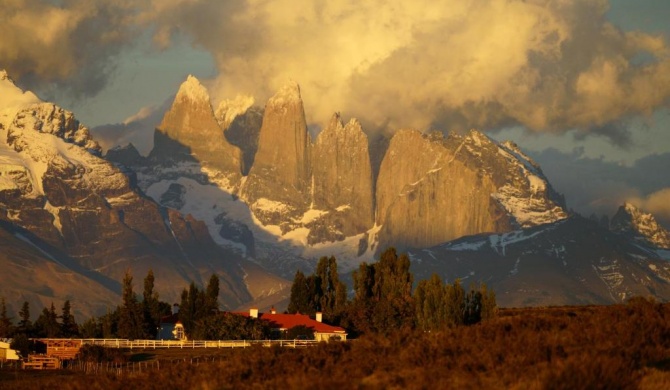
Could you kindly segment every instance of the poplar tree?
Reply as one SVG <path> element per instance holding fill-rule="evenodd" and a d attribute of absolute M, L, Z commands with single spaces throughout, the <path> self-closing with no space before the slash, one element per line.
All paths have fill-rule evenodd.
<path fill-rule="evenodd" d="M 154 285 L 155 279 L 152 269 L 149 269 L 147 275 L 144 280 L 143 298 L 141 306 L 143 318 L 143 330 L 146 338 L 155 339 L 157 334 L 160 323 L 161 312 L 159 298 L 158 294 L 155 290 Z"/>
<path fill-rule="evenodd" d="M 358 329 L 364 332 L 376 332 L 387 333 L 400 328 L 413 326 L 415 316 L 412 297 L 412 290 L 413 276 L 409 270 L 410 262 L 406 254 L 398 255 L 395 248 L 389 248 L 381 254 L 378 262 L 371 264 L 361 263 L 358 270 L 354 274 L 354 287 L 356 295 L 351 310 L 354 317 L 350 319 Z"/>
<path fill-rule="evenodd" d="M 447 320 L 450 325 L 460 325 L 464 324 L 465 302 L 465 292 L 461 285 L 460 280 L 458 278 L 452 285 L 446 285 L 446 300 Z"/>
<path fill-rule="evenodd" d="M 429 280 L 423 280 L 419 282 L 414 294 L 417 327 L 422 330 L 426 331 L 438 329 L 447 324 L 447 312 L 446 289 L 442 282 L 441 278 L 437 274 L 433 274 Z"/>
<path fill-rule="evenodd" d="M 5 299 L 3 296 L 0 300 L 0 338 L 9 338 L 12 334 L 12 324 L 11 319 L 8 315 L 7 310 Z"/>
<path fill-rule="evenodd" d="M 220 290 L 220 284 L 218 276 L 216 274 L 212 274 L 210 278 L 206 289 L 205 296 L 205 315 L 208 316 L 217 313 L 219 308 L 218 298 Z"/>
<path fill-rule="evenodd" d="M 287 310 L 290 314 L 299 313 L 308 314 L 311 310 L 311 304 L 310 289 L 306 278 L 302 271 L 297 270 L 292 284 L 289 304 Z"/>

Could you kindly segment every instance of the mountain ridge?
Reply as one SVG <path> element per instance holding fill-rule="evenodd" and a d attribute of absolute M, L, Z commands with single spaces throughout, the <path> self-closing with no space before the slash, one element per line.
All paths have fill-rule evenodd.
<path fill-rule="evenodd" d="M 496 142 L 475 129 L 463 134 L 401 130 L 392 136 L 377 167 L 374 162 L 373 142 L 355 118 L 344 123 L 338 113 L 313 140 L 307 125 L 298 83 L 287 83 L 262 109 L 246 98 L 223 104 L 215 111 L 205 87 L 192 75 L 187 78 L 154 134 L 155 145 L 148 157 L 142 157 L 133 146 L 110 149 L 103 160 L 97 143 L 71 113 L 52 104 L 32 101 L 34 95 L 18 90 L 6 75 L 0 82 L 0 89 L 11 91 L 0 106 L 0 221 L 9 227 L 10 242 L 25 249 L 20 228 L 30 233 L 32 250 L 21 252 L 47 276 L 55 274 L 52 257 L 64 256 L 66 273 L 82 266 L 80 283 L 93 286 L 88 270 L 117 281 L 130 264 L 137 277 L 153 267 L 162 297 L 176 301 L 175 284 L 204 281 L 212 271 L 222 278 L 224 306 L 237 308 L 253 302 L 286 302 L 288 282 L 297 269 L 309 271 L 320 256 L 335 256 L 344 272 L 355 269 L 363 261 L 372 262 L 379 251 L 391 245 L 410 252 L 417 275 L 423 276 L 433 268 L 445 275 L 461 272 L 464 264 L 474 264 L 484 257 L 501 258 L 506 271 L 489 262 L 473 275 L 484 275 L 478 280 L 500 279 L 492 285 L 517 297 L 500 301 L 507 304 L 585 303 L 591 296 L 595 302 L 615 302 L 636 293 L 655 293 L 660 300 L 670 298 L 662 241 L 648 239 L 665 235 L 642 213 L 629 212 L 627 229 L 598 230 L 569 214 L 563 197 L 553 188 L 539 166 L 512 142 Z M 551 300 L 540 295 L 524 301 L 510 276 L 517 262 L 534 264 L 524 283 L 548 283 Z M 513 260 L 508 242 L 525 235 L 547 242 L 562 242 L 568 252 L 562 257 L 555 255 L 558 247 L 535 242 Z M 49 295 L 33 292 L 30 299 L 44 306 Z M 458 245 L 477 247 L 463 255 L 453 255 Z M 559 292 L 561 281 L 573 287 L 574 293 Z M 15 297 L 19 287 L 11 286 L 0 292 Z M 564 226 L 585 234 L 578 238 Z M 0 259 L 16 269 L 9 258 Z M 483 244 L 472 243 L 481 235 Z M 55 290 L 46 283 L 43 291 Z M 593 256 L 585 259 L 580 250 Z"/>

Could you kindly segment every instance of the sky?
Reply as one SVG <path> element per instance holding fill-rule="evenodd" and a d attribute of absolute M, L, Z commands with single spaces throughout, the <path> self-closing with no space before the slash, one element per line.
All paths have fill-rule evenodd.
<path fill-rule="evenodd" d="M 421 130 L 461 131 L 476 127 L 498 140 L 512 139 L 537 160 L 556 189 L 566 195 L 569 207 L 583 214 L 611 214 L 624 201 L 630 201 L 654 213 L 665 222 L 670 222 L 670 175 L 663 175 L 670 166 L 670 4 L 665 0 L 462 0 L 440 1 L 343 0 L 321 1 L 273 0 L 0 0 L 0 68 L 6 69 L 18 85 L 75 112 L 82 122 L 123 143 L 133 140 L 145 154 L 151 148 L 151 130 L 188 74 L 196 75 L 207 87 L 214 103 L 241 95 L 253 96 L 260 106 L 288 80 L 299 82 L 309 123 L 318 126 L 328 121 L 334 111 L 360 120 L 368 133 L 393 131 L 409 127 Z"/>

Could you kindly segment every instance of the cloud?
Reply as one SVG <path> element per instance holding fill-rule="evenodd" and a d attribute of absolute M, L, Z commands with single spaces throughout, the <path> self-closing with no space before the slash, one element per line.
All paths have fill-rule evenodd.
<path fill-rule="evenodd" d="M 476 127 L 485 131 L 516 124 L 536 132 L 563 132 L 576 128 L 581 134 L 607 137 L 614 144 L 625 147 L 631 143 L 625 121 L 670 103 L 670 49 L 662 36 L 622 31 L 607 21 L 608 0 L 549 0 L 456 0 L 445 2 L 430 0 L 373 0 L 365 1 L 343 0 L 300 2 L 293 0 L 121 0 L 61 0 L 3 0 L 0 18 L 0 62 L 21 85 L 44 91 L 44 85 L 70 89 L 74 95 L 90 96 L 105 86 L 118 54 L 141 34 L 151 34 L 158 48 L 170 47 L 176 35 L 188 37 L 193 46 L 211 52 L 220 74 L 209 84 L 217 101 L 243 94 L 265 101 L 289 79 L 299 81 L 310 123 L 325 123 L 336 110 L 359 118 L 368 129 L 409 127 L 454 130 Z"/>
<path fill-rule="evenodd" d="M 149 106 L 141 108 L 137 113 L 126 119 L 121 123 L 98 126 L 91 129 L 91 133 L 95 139 L 102 147 L 106 151 L 116 146 L 124 146 L 131 143 L 137 148 L 141 155 L 147 156 L 153 147 L 153 137 L 155 128 L 159 125 L 163 117 L 172 104 L 174 96 L 172 96 L 159 106 Z"/>
<path fill-rule="evenodd" d="M 653 214 L 662 222 L 670 227 L 670 178 L 665 171 L 658 168 L 670 166 L 670 153 L 654 154 L 638 160 L 630 166 L 624 166 L 598 158 L 588 158 L 583 156 L 583 150 L 577 148 L 571 153 L 563 153 L 551 148 L 538 152 L 527 153 L 541 165 L 544 172 L 556 190 L 565 195 L 568 207 L 586 216 L 593 214 L 612 216 L 626 200 Z"/>
<path fill-rule="evenodd" d="M 631 203 L 644 210 L 653 214 L 657 219 L 666 224 L 666 226 L 670 226 L 670 187 L 652 193 L 645 197 L 639 198 L 634 198 L 628 199 Z"/>
<path fill-rule="evenodd" d="M 105 86 L 109 75 L 114 70 L 114 59 L 124 46 L 130 44 L 139 30 L 136 25 L 132 0 L 66 0 L 60 1 L 38 0 L 0 0 L 0 67 L 5 68 L 22 87 L 34 90 L 47 99 L 55 90 L 67 90 L 72 98 L 79 98 L 96 94 Z"/>
<path fill-rule="evenodd" d="M 154 1 L 156 40 L 167 46 L 176 29 L 193 37 L 194 44 L 212 52 L 220 73 L 213 86 L 220 100 L 242 93 L 250 94 L 263 101 L 289 79 L 297 80 L 301 85 L 307 113 L 311 122 L 325 122 L 334 110 L 357 117 L 370 127 L 436 127 L 445 130 L 475 127 L 485 130 L 518 123 L 533 131 L 561 132 L 573 129 L 610 138 L 614 144 L 626 146 L 631 138 L 618 121 L 634 116 L 650 114 L 655 109 L 668 103 L 670 94 L 670 58 L 668 46 L 662 37 L 636 32 L 623 32 L 607 21 L 608 1 L 561 1 L 457 0 L 446 3 L 432 0 L 402 1 L 373 0 L 364 2 L 348 0 L 297 3 L 291 0 L 237 0 L 222 2 L 199 0 Z"/>

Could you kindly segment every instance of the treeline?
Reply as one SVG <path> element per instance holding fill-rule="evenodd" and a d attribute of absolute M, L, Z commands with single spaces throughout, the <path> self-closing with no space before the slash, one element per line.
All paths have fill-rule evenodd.
<path fill-rule="evenodd" d="M 428 280 L 421 280 L 413 291 L 414 276 L 410 271 L 410 260 L 406 254 L 398 254 L 394 248 L 389 248 L 381 254 L 377 262 L 370 264 L 363 262 L 353 274 L 353 294 L 348 294 L 346 284 L 341 281 L 335 257 L 324 257 L 320 259 L 314 272 L 309 276 L 297 270 L 291 289 L 291 294 L 287 312 L 312 315 L 321 311 L 325 323 L 344 327 L 349 333 L 350 337 L 367 333 L 387 333 L 402 329 L 437 330 L 444 327 L 474 324 L 494 316 L 496 312 L 495 294 L 483 284 L 470 286 L 466 291 L 457 279 L 453 284 L 446 284 L 435 274 Z M 143 280 L 143 294 L 136 294 L 133 289 L 133 275 L 126 271 L 122 284 L 122 303 L 101 317 L 93 317 L 78 326 L 71 312 L 70 302 L 66 301 L 59 316 L 53 306 L 44 309 L 35 323 L 31 323 L 28 301 L 23 304 L 18 325 L 14 326 L 7 314 L 4 299 L 0 302 L 0 338 L 18 337 L 40 337 L 57 338 L 62 337 L 144 339 L 156 339 L 162 318 L 172 313 L 172 305 L 160 300 L 154 287 L 155 279 L 151 269 Z M 219 278 L 213 274 L 203 290 L 193 283 L 182 291 L 178 317 L 189 339 L 262 339 L 274 337 L 267 321 L 219 311 Z M 300 334 L 310 333 L 301 328 Z"/>
<path fill-rule="evenodd" d="M 0 339 L 12 338 L 17 336 L 26 337 L 43 337 L 56 338 L 61 337 L 66 338 L 79 336 L 80 333 L 79 328 L 71 311 L 71 304 L 69 300 L 65 301 L 61 309 L 60 314 L 57 313 L 56 308 L 53 302 L 49 308 L 44 308 L 34 323 L 31 321 L 30 306 L 28 302 L 24 302 L 18 313 L 19 319 L 17 325 L 14 325 L 12 319 L 8 314 L 5 299 L 0 297 Z"/>
<path fill-rule="evenodd" d="M 353 274 L 354 290 L 352 298 L 348 298 L 345 285 L 339 278 L 336 259 L 332 257 L 324 257 L 319 260 L 315 272 L 307 277 L 301 271 L 297 271 L 293 282 L 288 312 L 293 313 L 313 314 L 318 311 L 323 313 L 323 317 L 326 322 L 344 327 L 354 336 L 366 333 L 386 333 L 402 329 L 436 330 L 444 327 L 473 324 L 493 317 L 497 309 L 494 292 L 488 289 L 485 284 L 476 285 L 472 284 L 466 292 L 458 279 L 452 284 L 444 284 L 439 276 L 434 275 L 428 280 L 419 281 L 416 290 L 412 291 L 414 277 L 410 270 L 410 261 L 407 254 L 398 254 L 395 248 L 389 248 L 381 254 L 377 262 L 370 264 L 363 262 Z"/>

